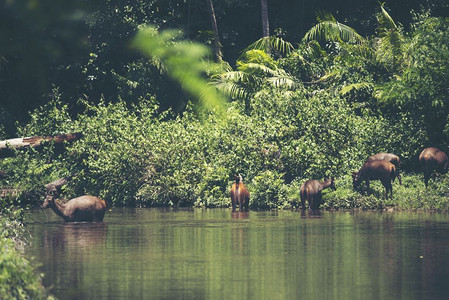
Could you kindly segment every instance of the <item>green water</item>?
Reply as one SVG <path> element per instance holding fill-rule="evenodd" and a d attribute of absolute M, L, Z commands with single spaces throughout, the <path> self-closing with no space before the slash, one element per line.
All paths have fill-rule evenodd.
<path fill-rule="evenodd" d="M 338 213 L 324 212 L 320 215 L 311 215 L 293 211 L 252 211 L 247 214 L 232 213 L 227 209 L 195 209 L 183 210 L 161 209 L 114 209 L 107 213 L 103 223 L 66 224 L 51 211 L 33 210 L 27 214 L 27 227 L 32 236 L 29 252 L 41 265 L 40 270 L 45 274 L 44 285 L 52 287 L 51 292 L 60 299 L 300 299 L 441 299 L 449 297 L 449 215 L 417 213 Z"/>

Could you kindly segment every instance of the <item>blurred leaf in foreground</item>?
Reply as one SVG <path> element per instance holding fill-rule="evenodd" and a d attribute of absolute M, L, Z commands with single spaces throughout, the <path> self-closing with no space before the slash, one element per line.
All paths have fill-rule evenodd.
<path fill-rule="evenodd" d="M 212 62 L 207 58 L 211 56 L 210 50 L 205 46 L 200 44 L 182 40 L 180 31 L 176 30 L 166 30 L 159 33 L 154 27 L 148 26 L 141 29 L 136 36 L 134 40 L 133 46 L 149 57 L 161 70 L 180 84 L 190 95 L 199 100 L 200 105 L 208 110 L 215 111 L 222 111 L 226 101 L 225 97 L 219 94 L 215 87 L 209 85 L 205 76 L 216 68 L 220 68 L 220 65 Z"/>

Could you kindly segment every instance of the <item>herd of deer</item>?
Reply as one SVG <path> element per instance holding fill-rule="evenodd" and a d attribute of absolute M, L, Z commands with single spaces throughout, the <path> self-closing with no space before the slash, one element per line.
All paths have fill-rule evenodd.
<path fill-rule="evenodd" d="M 380 180 L 386 191 L 386 198 L 388 194 L 393 195 L 392 184 L 397 176 L 401 186 L 403 184 L 399 170 L 401 163 L 400 159 L 397 155 L 389 153 L 378 153 L 367 158 L 360 170 L 352 173 L 353 183 L 353 188 L 356 189 L 364 180 L 368 189 L 370 180 Z M 433 175 L 435 181 L 435 172 L 443 174 L 447 172 L 449 167 L 449 161 L 447 155 L 439 149 L 434 147 L 430 147 L 423 150 L 419 156 L 419 161 L 424 177 L 424 182 L 427 189 L 429 179 Z M 301 185 L 300 194 L 302 209 L 306 209 L 306 200 L 310 210 L 317 210 L 322 202 L 322 190 L 327 188 L 336 189 L 333 176 L 331 179 L 326 179 L 322 182 L 315 180 L 308 180 Z M 231 189 L 232 211 L 235 211 L 237 203 L 241 212 L 243 209 L 248 210 L 249 193 L 242 181 L 242 177 L 235 175 L 235 182 Z"/>
<path fill-rule="evenodd" d="M 104 200 L 94 196 L 86 195 L 72 199 L 64 203 L 57 202 L 57 199 L 60 193 L 61 186 L 68 182 L 66 177 L 46 185 L 47 195 L 42 206 L 44 208 L 52 208 L 55 213 L 60 216 L 67 222 L 102 221 L 106 212 L 107 206 Z M 389 153 L 378 153 L 367 158 L 360 170 L 352 174 L 353 180 L 353 186 L 355 190 L 364 180 L 368 188 L 370 180 L 380 180 L 386 190 L 386 197 L 393 194 L 392 187 L 392 182 L 397 177 L 401 185 L 402 183 L 401 177 L 399 173 L 400 163 L 400 158 L 396 155 Z M 432 175 L 435 181 L 435 172 L 444 173 L 448 172 L 449 160 L 445 153 L 437 148 L 431 147 L 423 150 L 419 156 L 419 160 L 424 176 L 425 187 L 428 187 L 428 181 Z M 302 209 L 306 208 L 306 200 L 310 209 L 317 210 L 322 202 L 322 190 L 328 188 L 336 189 L 333 176 L 331 179 L 326 179 L 322 182 L 315 180 L 308 180 L 301 185 L 300 194 Z M 232 211 L 235 212 L 237 204 L 240 211 L 248 211 L 250 194 L 244 183 L 241 175 L 235 175 L 235 181 L 231 188 Z"/>

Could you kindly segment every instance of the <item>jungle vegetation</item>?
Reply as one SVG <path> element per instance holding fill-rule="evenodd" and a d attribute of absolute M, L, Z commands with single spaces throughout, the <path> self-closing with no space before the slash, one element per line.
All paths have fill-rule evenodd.
<path fill-rule="evenodd" d="M 47 1 L 31 1 L 26 6 L 13 1 L 4 4 L 6 19 L 16 25 L 13 32 L 2 35 L 15 41 L 2 52 L 1 87 L 5 101 L 1 105 L 2 137 L 45 135 L 80 131 L 84 137 L 75 143 L 66 145 L 64 151 L 51 144 L 41 150 L 17 150 L 16 157 L 1 159 L 0 168 L 9 175 L 2 180 L 2 185 L 24 191 L 14 200 L 20 204 L 37 204 L 43 184 L 70 174 L 77 174 L 63 190 L 68 197 L 89 193 L 104 198 L 113 206 L 183 206 L 226 207 L 230 205 L 229 190 L 235 174 L 241 174 L 251 193 L 250 209 L 292 208 L 298 206 L 300 185 L 307 179 L 336 178 L 337 191 L 326 191 L 324 207 L 329 209 L 382 208 L 449 210 L 449 177 L 441 176 L 425 190 L 416 160 L 424 147 L 435 146 L 448 153 L 449 75 L 449 20 L 445 14 L 448 8 L 444 1 L 410 2 L 400 8 L 380 3 L 356 5 L 346 0 L 338 10 L 338 1 L 321 1 L 313 6 L 309 1 L 278 7 L 268 1 L 269 36 L 262 36 L 260 16 L 260 3 L 227 0 L 207 2 L 215 8 L 216 28 L 211 29 L 207 7 L 201 1 L 89 1 L 80 6 L 57 7 Z M 381 185 L 373 184 L 371 191 L 353 191 L 350 172 L 358 169 L 369 155 L 382 151 L 396 153 L 403 161 L 403 185 L 393 184 L 394 198 L 384 199 Z M 33 37 L 26 42 L 37 47 L 32 51 L 15 38 L 21 34 Z M 249 23 L 237 28 L 236 19 Z M 250 26 L 256 19 L 259 26 Z M 291 15 L 299 11 L 299 18 Z"/>
<path fill-rule="evenodd" d="M 323 209 L 362 209 L 449 210 L 449 175 L 440 176 L 425 189 L 417 158 L 424 147 L 435 146 L 449 154 L 449 45 L 449 7 L 446 0 L 376 2 L 347 0 L 292 1 L 180 0 L 149 1 L 135 0 L 52 1 L 48 0 L 10 1 L 0 3 L 0 139 L 81 132 L 84 138 L 63 147 L 49 143 L 41 149 L 15 150 L 15 156 L 0 159 L 0 183 L 3 189 L 18 191 L 0 199 L 0 258 L 2 269 L 0 292 L 5 299 L 40 299 L 49 297 L 32 262 L 22 254 L 26 240 L 21 207 L 41 204 L 43 185 L 63 176 L 75 175 L 63 191 L 65 197 L 92 194 L 106 199 L 111 206 L 175 206 L 230 207 L 229 191 L 235 174 L 241 174 L 251 193 L 250 209 L 298 208 L 300 186 L 306 180 L 335 176 L 337 190 L 324 193 Z M 350 173 L 360 168 L 366 157 L 378 152 L 393 152 L 402 158 L 403 185 L 393 184 L 393 198 L 384 199 L 381 183 L 373 183 L 370 190 L 353 190 Z"/>

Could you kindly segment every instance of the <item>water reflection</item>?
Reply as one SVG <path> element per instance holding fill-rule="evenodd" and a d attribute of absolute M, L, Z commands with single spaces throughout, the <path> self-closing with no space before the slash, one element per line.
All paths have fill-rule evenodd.
<path fill-rule="evenodd" d="M 33 218 L 28 227 L 33 236 L 31 254 L 43 264 L 41 269 L 46 275 L 44 282 L 47 286 L 53 285 L 53 292 L 60 299 L 95 299 L 126 298 L 149 299 L 175 299 L 179 298 L 198 299 L 246 298 L 251 299 L 338 299 L 368 298 L 377 299 L 397 299 L 443 298 L 449 290 L 449 216 L 432 214 L 348 213 L 272 211 L 231 212 L 225 209 L 190 209 L 186 210 L 158 209 L 115 209 L 106 216 L 104 223 L 67 224 L 51 219 L 47 220 L 39 211 L 30 212 Z"/>
<path fill-rule="evenodd" d="M 249 217 L 249 212 L 241 212 L 237 211 L 235 212 L 231 212 L 231 215 L 232 219 L 248 219 Z"/>

